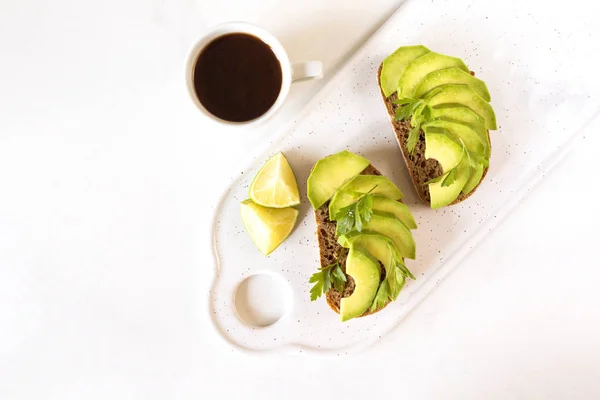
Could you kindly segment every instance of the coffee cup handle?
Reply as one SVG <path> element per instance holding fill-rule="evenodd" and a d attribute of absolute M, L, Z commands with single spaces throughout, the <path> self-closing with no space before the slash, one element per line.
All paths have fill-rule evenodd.
<path fill-rule="evenodd" d="M 310 61 L 308 62 L 300 62 L 292 63 L 292 82 L 316 79 L 321 79 L 323 76 L 323 64 L 319 61 Z"/>

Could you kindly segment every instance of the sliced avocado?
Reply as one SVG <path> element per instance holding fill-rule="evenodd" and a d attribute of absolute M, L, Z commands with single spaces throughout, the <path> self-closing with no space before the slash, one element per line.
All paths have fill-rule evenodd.
<path fill-rule="evenodd" d="M 391 239 L 399 250 L 401 255 L 406 258 L 415 259 L 416 253 L 416 248 L 413 236 L 410 231 L 401 221 L 394 217 L 380 214 L 374 212 L 369 222 L 368 223 L 364 223 L 362 228 L 364 232 L 371 232 L 378 233 Z"/>
<path fill-rule="evenodd" d="M 482 141 L 479 135 L 469 126 L 462 123 L 438 119 L 440 120 L 435 120 L 422 125 L 421 127 L 425 133 L 431 132 L 432 133 L 450 133 L 451 136 L 458 140 L 458 143 L 463 142 L 468 150 L 474 153 L 484 156 L 487 151 L 486 143 Z"/>
<path fill-rule="evenodd" d="M 396 273 L 395 269 L 398 265 L 392 260 L 402 261 L 401 255 L 394 243 L 388 238 L 382 235 L 374 233 L 362 233 L 351 236 L 347 239 L 346 244 L 348 248 L 356 248 L 365 251 L 383 264 L 386 272 L 386 276 L 389 277 Z M 406 267 L 402 267 L 403 272 L 406 272 L 410 277 L 414 279 L 414 277 Z"/>
<path fill-rule="evenodd" d="M 394 243 L 389 238 L 378 233 L 374 233 L 364 232 L 345 237 L 347 238 L 344 242 L 346 248 L 355 248 L 366 251 L 383 264 L 387 271 L 389 271 L 391 266 L 390 261 L 391 261 L 392 253 L 398 259 L 402 260 L 401 255 Z"/>
<path fill-rule="evenodd" d="M 396 263 L 392 260 L 398 260 L 402 261 L 401 255 L 391 240 L 384 236 L 377 234 L 370 234 L 366 233 L 356 235 L 349 239 L 348 243 L 350 248 L 359 249 L 369 254 L 384 266 L 387 278 L 394 277 L 396 273 Z M 390 290 L 389 295 L 394 298 L 391 299 L 395 301 L 401 289 L 395 287 L 394 293 Z M 387 282 L 382 282 L 382 284 L 390 285 L 390 281 Z M 393 283 L 396 281 L 392 280 L 391 281 Z"/>
<path fill-rule="evenodd" d="M 386 176 L 378 175 L 358 175 L 349 181 L 340 188 L 342 191 L 365 193 L 372 189 L 373 189 L 372 193 L 382 194 L 393 199 L 398 200 L 403 198 L 403 193 L 398 189 L 396 185 L 389 180 Z"/>
<path fill-rule="evenodd" d="M 410 229 L 416 229 L 417 225 L 408 207 L 404 204 L 398 201 L 376 193 L 373 197 L 373 203 L 372 210 L 383 215 L 387 214 L 396 217 L 406 225 Z M 347 192 L 343 192 L 337 191 L 330 204 L 330 220 L 335 220 L 335 216 L 340 209 L 354 203 L 359 196 L 357 195 L 353 195 Z"/>
<path fill-rule="evenodd" d="M 455 67 L 468 73 L 469 69 L 461 59 L 434 52 L 429 52 L 414 60 L 407 65 L 398 83 L 398 98 L 415 98 L 414 92 L 417 87 L 426 76 L 435 71 L 448 68 Z"/>
<path fill-rule="evenodd" d="M 397 201 L 403 197 L 402 193 L 386 176 L 370 175 L 357 175 L 336 191 L 329 205 L 329 211 L 330 219 L 334 219 L 337 213 L 340 209 L 353 203 L 361 194 L 369 192 L 375 194 L 380 194 L 391 198 Z"/>
<path fill-rule="evenodd" d="M 417 225 L 411 212 L 406 204 L 400 202 L 381 195 L 373 196 L 373 211 L 383 214 L 389 214 L 394 216 L 402 222 L 403 222 L 406 227 L 410 229 L 417 229 Z"/>
<path fill-rule="evenodd" d="M 470 170 L 467 159 L 464 159 L 459 165 L 457 169 L 457 176 L 455 182 L 448 186 L 443 187 L 441 182 L 429 184 L 431 206 L 434 210 L 451 204 L 460 194 L 467 181 L 469 180 L 470 174 Z"/>
<path fill-rule="evenodd" d="M 375 296 L 380 283 L 380 277 L 381 275 L 379 263 L 368 255 L 357 249 L 350 249 L 346 262 L 346 274 L 350 275 L 354 280 L 356 285 L 353 293 L 348 297 L 341 299 L 340 308 L 340 314 L 342 322 L 362 315 L 371 305 Z"/>
<path fill-rule="evenodd" d="M 432 158 L 438 161 L 444 173 L 458 165 L 461 160 L 462 152 L 462 147 L 457 143 L 445 134 L 441 133 L 429 133 L 425 135 L 426 146 L 425 151 L 425 158 L 428 159 Z"/>
<path fill-rule="evenodd" d="M 314 208 L 317 209 L 330 199 L 338 188 L 364 170 L 370 164 L 370 160 L 345 150 L 338 153 L 331 155 L 320 160 L 316 163 L 307 181 L 307 192 L 309 200 Z"/>
<path fill-rule="evenodd" d="M 471 125 L 478 125 L 485 126 L 485 120 L 471 109 L 465 106 L 455 105 L 451 105 L 449 106 L 440 106 L 431 109 L 431 117 L 434 119 L 448 119 L 457 121 L 465 123 Z"/>
<path fill-rule="evenodd" d="M 462 193 L 467 194 L 471 192 L 477 185 L 481 180 L 483 175 L 484 167 L 482 164 L 477 164 L 475 167 L 471 166 L 471 171 L 470 176 L 468 180 L 462 190 Z"/>
<path fill-rule="evenodd" d="M 426 159 L 432 158 L 437 160 L 442 168 L 444 174 L 458 165 L 456 180 L 450 186 L 442 187 L 442 181 L 429 184 L 431 207 L 435 209 L 445 206 L 453 202 L 459 196 L 469 177 L 470 171 L 467 158 L 462 156 L 462 147 L 445 134 L 439 133 L 425 133 L 426 146 L 425 155 Z"/>
<path fill-rule="evenodd" d="M 451 84 L 438 87 L 438 89 L 431 92 L 426 97 L 430 106 L 434 108 L 449 104 L 456 105 L 461 105 L 469 108 L 483 118 L 485 122 L 485 128 L 492 130 L 497 129 L 495 114 L 490 104 L 466 85 Z"/>
<path fill-rule="evenodd" d="M 406 66 L 415 59 L 431 51 L 424 46 L 420 45 L 414 46 L 404 46 L 399 48 L 393 53 L 383 60 L 380 76 L 380 84 L 385 97 L 388 97 L 397 90 L 399 80 L 403 73 Z"/>
<path fill-rule="evenodd" d="M 459 106 L 452 106 L 448 107 L 431 108 L 431 117 L 434 119 L 440 119 L 455 122 L 460 122 L 469 126 L 476 132 L 487 147 L 486 157 L 490 156 L 491 146 L 489 140 L 489 136 L 485 127 L 485 122 L 483 118 L 467 107 Z"/>
<path fill-rule="evenodd" d="M 414 94 L 414 98 L 420 98 L 433 89 L 440 86 L 448 84 L 463 84 L 468 86 L 485 100 L 488 102 L 492 99 L 484 81 L 474 77 L 470 73 L 455 67 L 443 69 L 432 72 L 423 79 L 416 88 Z"/>
<path fill-rule="evenodd" d="M 355 193 L 346 192 L 342 190 L 338 190 L 334 195 L 331 200 L 328 207 L 329 213 L 329 219 L 333 221 L 336 220 L 336 215 L 340 209 L 356 202 L 360 198 L 361 194 Z M 374 189 L 373 192 L 376 190 L 378 189 Z"/>

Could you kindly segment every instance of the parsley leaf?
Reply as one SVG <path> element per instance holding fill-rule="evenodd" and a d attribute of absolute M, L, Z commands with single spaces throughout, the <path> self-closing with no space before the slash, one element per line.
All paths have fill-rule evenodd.
<path fill-rule="evenodd" d="M 390 258 L 388 266 L 389 270 L 386 269 L 386 278 L 380 285 L 372 304 L 370 308 L 370 313 L 382 307 L 390 300 L 395 301 L 399 295 L 406 282 L 406 278 L 409 277 L 415 279 L 412 273 L 404 265 L 395 248 L 388 244 L 390 251 Z"/>
<path fill-rule="evenodd" d="M 419 114 L 418 115 L 420 119 L 421 122 L 427 122 L 431 120 L 432 120 L 432 111 L 430 106 L 426 103 L 424 103 L 423 107 L 419 110 Z"/>
<path fill-rule="evenodd" d="M 394 103 L 402 106 L 396 111 L 395 116 L 395 121 L 403 121 L 407 119 L 413 115 L 417 110 L 420 107 L 426 102 L 422 99 L 402 98 L 395 101 Z"/>
<path fill-rule="evenodd" d="M 425 182 L 424 184 L 426 185 L 440 182 L 445 176 L 445 174 L 443 174 L 439 176 Z"/>
<path fill-rule="evenodd" d="M 442 187 L 446 187 L 450 186 L 456 181 L 457 173 L 457 168 L 455 167 L 451 169 L 443 180 L 441 184 Z"/>
<path fill-rule="evenodd" d="M 310 291 L 311 297 L 311 301 L 314 301 L 319 298 L 322 294 L 327 292 L 331 289 L 332 285 L 337 291 L 341 292 L 344 290 L 347 279 L 338 262 L 332 264 L 325 267 L 319 268 L 319 272 L 315 273 L 310 277 L 309 282 L 314 284 Z"/>
<path fill-rule="evenodd" d="M 411 155 L 414 151 L 418 142 L 420 130 L 420 124 L 418 124 L 414 127 L 413 127 L 409 133 L 406 143 L 407 150 L 408 150 Z"/>
<path fill-rule="evenodd" d="M 373 215 L 373 199 L 371 193 L 376 187 L 375 185 L 369 192 L 362 194 L 356 202 L 340 209 L 336 214 L 334 219 L 336 222 L 336 235 L 339 237 L 347 234 L 352 231 L 356 231 L 361 232 L 364 223 L 368 223 Z"/>
<path fill-rule="evenodd" d="M 362 232 L 362 224 L 363 224 L 360 211 L 359 206 L 360 201 L 356 203 L 354 214 L 354 230 L 359 231 L 357 232 Z M 347 233 L 349 232 L 343 232 L 343 234 Z"/>
<path fill-rule="evenodd" d="M 418 142 L 421 125 L 431 120 L 432 118 L 431 107 L 424 101 L 422 101 L 421 104 L 416 107 L 412 115 L 411 124 L 413 127 L 409 133 L 406 143 L 406 147 L 410 154 L 413 154 L 415 148 Z"/>
<path fill-rule="evenodd" d="M 347 280 L 346 276 L 338 263 L 337 263 L 336 267 L 331 270 L 331 276 L 334 287 L 337 291 L 341 293 L 344 290 Z"/>
<path fill-rule="evenodd" d="M 409 277 L 414 280 L 416 279 L 415 277 L 410 271 L 404 264 L 401 260 L 398 260 L 396 264 L 396 266 L 405 276 Z"/>
<path fill-rule="evenodd" d="M 310 283 L 315 283 L 315 285 L 311 288 L 310 292 L 311 296 L 311 301 L 314 301 L 322 295 L 323 291 L 323 281 L 322 272 L 317 272 L 310 277 L 309 282 Z"/>
<path fill-rule="evenodd" d="M 390 296 L 390 292 L 389 285 L 387 281 L 383 281 L 380 285 L 373 302 L 370 308 L 370 312 L 373 312 L 378 309 L 382 307 L 387 303 Z"/>
<path fill-rule="evenodd" d="M 323 271 L 322 275 L 323 279 L 323 290 L 322 288 L 323 293 L 327 293 L 331 288 L 331 280 L 330 269 L 325 270 L 327 271 Z"/>
<path fill-rule="evenodd" d="M 475 163 L 483 165 L 484 169 L 486 167 L 489 167 L 489 159 L 487 159 L 487 158 L 477 154 L 469 152 L 469 155 L 470 157 Z"/>
<path fill-rule="evenodd" d="M 338 237 L 348 233 L 353 230 L 355 223 L 355 207 L 356 206 L 352 205 L 347 207 L 342 208 L 336 215 L 336 234 Z"/>
<path fill-rule="evenodd" d="M 395 291 L 399 292 L 399 289 L 396 288 L 398 282 L 396 274 L 400 273 L 404 279 L 405 275 L 411 278 L 411 279 L 415 279 L 414 275 L 412 274 L 404 264 L 401 258 L 394 247 L 388 243 L 388 246 L 390 254 L 390 259 L 389 264 L 394 269 L 391 271 L 386 271 L 387 277 L 389 281 L 392 292 L 393 294 Z"/>
<path fill-rule="evenodd" d="M 394 291 L 395 285 L 394 272 L 396 264 L 396 254 L 395 247 L 388 243 L 387 245 L 389 254 L 390 254 L 390 259 L 387 266 L 386 271 L 386 281 L 388 282 L 390 293 Z"/>
<path fill-rule="evenodd" d="M 361 232 L 362 230 L 363 221 L 365 222 L 369 222 L 372 216 L 373 212 L 372 208 L 373 206 L 373 198 L 371 195 L 367 195 L 362 198 L 356 203 L 356 218 L 355 227 L 357 231 Z"/>
<path fill-rule="evenodd" d="M 455 182 L 457 173 L 457 169 L 458 165 L 451 169 L 447 172 L 443 174 L 424 183 L 425 185 L 437 183 L 441 181 L 441 185 L 442 187 L 446 187 L 450 186 Z"/>
<path fill-rule="evenodd" d="M 394 290 L 390 294 L 391 298 L 395 301 L 399 295 L 406 281 L 406 277 L 405 276 L 399 268 L 396 268 L 393 273 L 395 282 L 395 286 Z"/>

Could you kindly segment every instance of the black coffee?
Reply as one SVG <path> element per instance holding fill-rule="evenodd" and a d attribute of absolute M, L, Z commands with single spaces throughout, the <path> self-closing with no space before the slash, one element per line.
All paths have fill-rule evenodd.
<path fill-rule="evenodd" d="M 272 49 L 260 39 L 251 35 L 239 33 L 220 36 L 207 45 L 200 54 L 196 62 L 193 79 L 197 97 L 204 107 L 215 116 L 227 121 L 238 122 L 249 121 L 259 117 L 268 111 L 275 102 L 281 89 L 282 81 L 282 73 L 281 66 Z"/>

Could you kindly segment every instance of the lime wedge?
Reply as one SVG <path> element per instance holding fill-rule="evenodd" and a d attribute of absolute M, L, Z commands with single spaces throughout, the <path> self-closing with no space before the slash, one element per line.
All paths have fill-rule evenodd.
<path fill-rule="evenodd" d="M 269 208 L 259 205 L 248 199 L 241 203 L 241 216 L 245 227 L 253 241 L 262 253 L 268 255 L 278 247 L 289 235 L 293 229 L 299 213 L 297 209 L 291 207 L 285 208 Z"/>
<path fill-rule="evenodd" d="M 281 152 L 271 157 L 259 171 L 250 186 L 249 191 L 249 196 L 253 202 L 264 207 L 283 208 L 300 204 L 300 196 L 295 176 L 287 160 Z"/>

